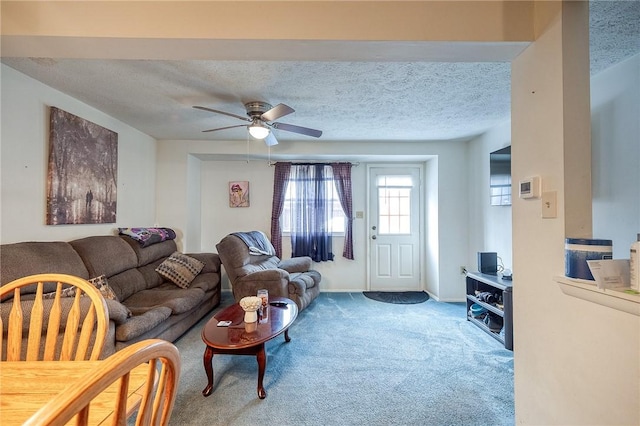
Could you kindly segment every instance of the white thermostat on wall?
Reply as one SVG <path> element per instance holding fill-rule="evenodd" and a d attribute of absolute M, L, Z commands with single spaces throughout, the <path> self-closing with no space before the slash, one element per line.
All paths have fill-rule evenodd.
<path fill-rule="evenodd" d="M 534 176 L 523 179 L 519 183 L 519 198 L 525 199 L 536 198 L 540 198 L 540 180 L 539 176 Z"/>

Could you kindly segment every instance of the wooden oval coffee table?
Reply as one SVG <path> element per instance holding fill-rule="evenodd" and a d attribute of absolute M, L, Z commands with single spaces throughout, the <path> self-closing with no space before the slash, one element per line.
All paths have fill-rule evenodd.
<path fill-rule="evenodd" d="M 284 332 L 285 341 L 290 342 L 288 329 L 296 318 L 298 313 L 298 307 L 291 299 L 280 297 L 271 297 L 269 303 L 268 314 L 256 323 L 244 324 L 244 310 L 236 303 L 218 313 L 206 323 L 202 332 L 202 339 L 206 346 L 203 358 L 208 384 L 202 392 L 204 396 L 209 396 L 213 391 L 214 376 L 212 363 L 214 354 L 255 355 L 258 363 L 258 382 L 257 391 L 260 399 L 266 398 L 266 392 L 263 386 L 263 381 L 266 365 L 265 343 Z M 226 327 L 217 326 L 220 321 L 231 321 L 230 325 Z"/>

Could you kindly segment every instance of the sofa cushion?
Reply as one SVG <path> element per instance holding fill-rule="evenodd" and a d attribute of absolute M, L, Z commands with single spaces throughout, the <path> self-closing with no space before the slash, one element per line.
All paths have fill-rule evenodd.
<path fill-rule="evenodd" d="M 273 255 L 273 257 L 261 256 L 264 258 L 259 261 L 252 263 L 246 264 L 240 267 L 235 269 L 237 279 L 247 275 L 257 272 L 265 270 L 271 270 L 278 269 L 279 259 Z"/>
<path fill-rule="evenodd" d="M 166 281 L 163 276 L 159 274 L 155 269 L 163 262 L 165 258 L 162 259 L 157 261 L 150 264 L 139 267 L 138 270 L 144 278 L 145 283 L 147 289 L 156 287 L 162 284 Z"/>
<path fill-rule="evenodd" d="M 135 293 L 146 289 L 147 285 L 142 274 L 136 269 L 134 268 L 109 277 L 109 283 L 119 301 L 123 301 Z"/>
<path fill-rule="evenodd" d="M 75 240 L 70 242 L 73 247 L 78 253 L 84 262 L 91 276 L 105 275 L 110 278 L 114 275 L 138 266 L 138 260 L 134 250 L 118 236 L 107 236 L 93 236 Z"/>
<path fill-rule="evenodd" d="M 117 327 L 116 328 L 116 340 L 125 342 L 135 338 L 151 330 L 171 316 L 171 308 L 161 306 L 149 310 L 140 315 L 137 315 L 130 318 L 123 324 Z"/>
<path fill-rule="evenodd" d="M 195 277 L 204 268 L 204 263 L 194 258 L 176 251 L 169 257 L 162 262 L 156 269 L 159 274 L 171 281 L 181 288 L 188 288 L 189 285 Z"/>
<path fill-rule="evenodd" d="M 146 247 L 141 247 L 138 242 L 127 236 L 120 236 L 120 238 L 130 246 L 137 256 L 138 261 L 137 265 L 138 267 L 155 262 L 160 259 L 163 259 L 169 256 L 178 249 L 174 240 L 168 240 Z"/>
<path fill-rule="evenodd" d="M 217 273 L 207 273 L 201 272 L 192 282 L 189 287 L 190 289 L 197 288 L 201 289 L 205 292 L 211 291 L 216 289 L 220 287 L 220 275 Z"/>
<path fill-rule="evenodd" d="M 72 275 L 87 279 L 90 275 L 81 258 L 71 245 L 66 242 L 22 242 L 11 244 L 3 244 L 0 253 L 0 281 L 3 285 L 22 277 L 42 273 L 56 273 Z M 55 291 L 55 283 L 45 285 L 45 291 Z M 32 292 L 35 293 L 35 284 Z"/>
<path fill-rule="evenodd" d="M 269 258 L 269 256 L 253 256 L 253 259 L 250 259 L 249 250 L 246 244 L 245 244 L 236 236 L 230 234 L 223 238 L 216 246 L 217 251 L 231 283 L 235 282 L 237 278 L 247 274 L 241 270 L 242 266 L 248 263 L 261 260 L 261 258 Z"/>
<path fill-rule="evenodd" d="M 187 255 L 196 259 L 204 263 L 204 267 L 200 273 L 209 273 L 211 272 L 216 273 L 220 272 L 221 261 L 219 255 L 215 253 L 186 253 Z"/>
<path fill-rule="evenodd" d="M 134 315 L 138 315 L 155 308 L 161 306 L 167 307 L 171 309 L 172 314 L 178 314 L 189 311 L 200 304 L 203 300 L 205 291 L 199 288 L 195 288 L 181 289 L 170 283 L 166 283 L 158 287 L 151 289 L 140 291 L 136 293 L 124 301 L 125 306 L 130 309 Z"/>

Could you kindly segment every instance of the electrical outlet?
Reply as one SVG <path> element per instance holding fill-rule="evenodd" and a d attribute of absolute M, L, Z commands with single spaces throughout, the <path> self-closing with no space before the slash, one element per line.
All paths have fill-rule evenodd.
<path fill-rule="evenodd" d="M 460 274 L 465 275 L 466 275 L 467 271 L 465 266 L 460 266 Z"/>

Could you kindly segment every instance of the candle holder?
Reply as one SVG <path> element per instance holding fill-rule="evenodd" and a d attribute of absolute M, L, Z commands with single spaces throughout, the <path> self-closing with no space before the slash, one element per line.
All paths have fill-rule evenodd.
<path fill-rule="evenodd" d="M 255 296 L 248 296 L 250 297 L 245 297 L 240 300 L 239 304 L 245 312 L 244 319 L 244 323 L 252 323 L 258 320 L 257 314 L 257 310 L 261 307 L 262 303 L 262 298 Z"/>

